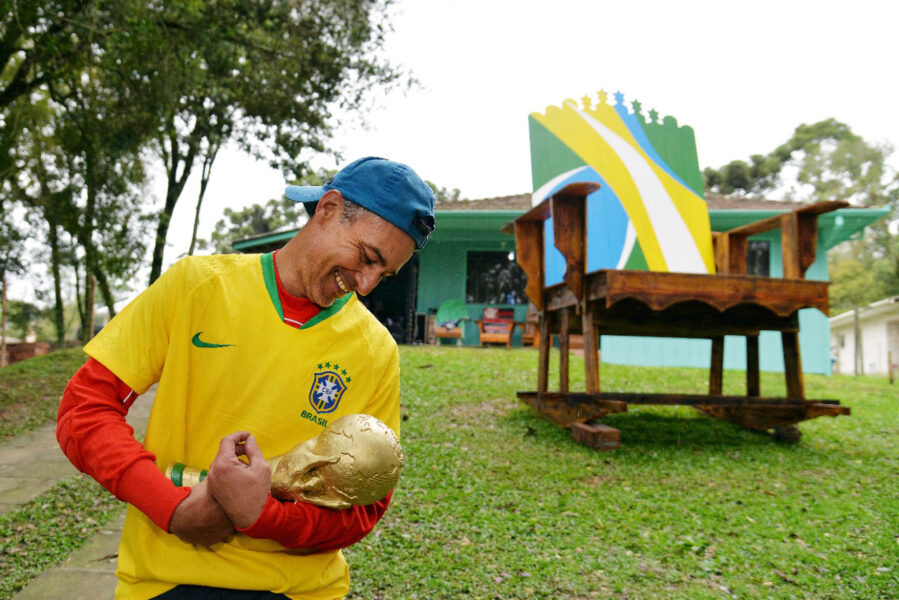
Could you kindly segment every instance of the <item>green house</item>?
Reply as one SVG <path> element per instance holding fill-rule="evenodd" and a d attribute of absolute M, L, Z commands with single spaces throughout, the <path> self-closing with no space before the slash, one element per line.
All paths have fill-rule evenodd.
<path fill-rule="evenodd" d="M 475 320 L 480 318 L 485 306 L 513 307 L 517 320 L 524 322 L 528 303 L 524 294 L 525 277 L 515 262 L 514 237 L 500 232 L 501 228 L 531 207 L 531 194 L 522 194 L 480 200 L 444 202 L 437 205 L 437 228 L 426 247 L 417 252 L 397 276 L 384 282 L 363 301 L 401 343 L 425 343 L 426 325 L 441 303 L 451 298 L 466 301 L 470 321 L 463 323 L 463 345 L 478 346 L 479 337 Z M 706 368 L 711 350 L 709 340 L 603 336 L 603 362 L 652 366 L 692 366 Z M 860 233 L 867 225 L 886 215 L 886 209 L 846 208 L 820 216 L 817 259 L 805 274 L 808 279 L 828 280 L 826 250 Z M 790 206 L 782 202 L 710 195 L 707 199 L 712 231 L 722 231 L 785 212 Z M 803 367 L 806 372 L 830 374 L 831 368 L 828 317 L 813 308 L 800 312 L 800 340 Z M 781 276 L 780 234 L 774 231 L 751 238 L 749 250 L 749 267 L 752 274 Z M 267 252 L 279 247 L 294 235 L 297 229 L 236 240 L 232 246 L 239 252 Z M 783 371 L 779 335 L 763 331 L 760 337 L 760 365 L 762 370 Z M 725 344 L 725 368 L 745 369 L 745 340 L 739 337 L 728 338 Z M 513 338 L 513 345 L 521 345 L 520 327 Z"/>

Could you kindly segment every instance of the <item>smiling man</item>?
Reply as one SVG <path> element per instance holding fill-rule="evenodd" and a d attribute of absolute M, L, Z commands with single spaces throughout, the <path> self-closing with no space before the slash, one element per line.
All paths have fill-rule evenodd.
<path fill-rule="evenodd" d="M 84 348 L 90 359 L 69 382 L 60 406 L 57 431 L 61 447 L 72 462 L 130 505 L 119 550 L 117 598 L 211 598 L 332 600 L 348 593 L 348 568 L 340 550 L 367 536 L 385 512 L 391 496 L 371 505 L 334 510 L 300 502 L 280 502 L 269 493 L 270 469 L 263 456 L 275 456 L 320 433 L 332 421 L 352 413 L 372 414 L 399 433 L 399 360 L 395 340 L 358 299 L 403 266 L 434 228 L 434 193 L 407 165 L 369 156 L 351 163 L 322 187 L 288 186 L 286 197 L 305 204 L 312 218 L 281 250 L 270 254 L 193 257 L 182 259 L 116 317 Z M 157 382 L 158 386 L 143 445 L 136 441 L 124 418 L 134 399 Z M 211 466 L 208 478 L 192 488 L 176 487 L 161 471 L 171 462 Z"/>

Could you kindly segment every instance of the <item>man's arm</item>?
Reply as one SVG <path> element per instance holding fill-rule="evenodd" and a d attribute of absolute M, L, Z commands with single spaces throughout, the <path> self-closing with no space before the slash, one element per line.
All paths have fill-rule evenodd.
<path fill-rule="evenodd" d="M 111 371 L 91 357 L 69 382 L 61 400 L 57 422 L 57 438 L 64 453 L 75 466 L 95 479 L 118 498 L 133 505 L 143 512 L 159 527 L 176 535 L 185 542 L 209 545 L 222 541 L 234 533 L 233 525 L 207 491 L 205 485 L 198 488 L 176 488 L 155 464 L 155 456 L 144 448 L 134 437 L 133 429 L 124 418 L 137 395 Z"/>
<path fill-rule="evenodd" d="M 247 432 L 239 432 L 223 438 L 219 451 L 210 468 L 207 480 L 212 494 L 240 532 L 255 538 L 271 539 L 288 548 L 300 548 L 321 552 L 345 548 L 363 539 L 374 527 L 386 511 L 391 495 L 378 502 L 365 506 L 355 506 L 342 510 L 334 510 L 303 502 L 283 502 L 274 498 L 270 492 L 271 471 L 253 437 Z M 238 459 L 242 455 L 247 457 L 247 463 Z"/>

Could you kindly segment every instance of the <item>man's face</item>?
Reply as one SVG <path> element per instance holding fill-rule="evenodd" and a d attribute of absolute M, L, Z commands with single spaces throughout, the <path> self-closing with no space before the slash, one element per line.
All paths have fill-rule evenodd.
<path fill-rule="evenodd" d="M 303 283 L 307 298 L 319 306 L 326 307 L 347 293 L 354 291 L 363 296 L 369 294 L 381 280 L 394 274 L 409 260 L 415 248 L 415 244 L 411 237 L 397 227 L 373 213 L 365 212 L 350 225 L 341 222 L 342 200 L 332 191 L 321 199 L 314 218 L 319 219 L 315 233 L 314 250 L 308 254 L 304 270 Z"/>

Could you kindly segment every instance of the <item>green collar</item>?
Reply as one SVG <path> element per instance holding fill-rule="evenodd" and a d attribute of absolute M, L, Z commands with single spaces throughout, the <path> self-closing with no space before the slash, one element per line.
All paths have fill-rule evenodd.
<path fill-rule="evenodd" d="M 261 255 L 261 263 L 265 285 L 271 301 L 277 312 L 279 317 L 283 322 L 284 318 L 283 308 L 279 296 L 273 256 L 272 252 Z M 314 317 L 302 325 L 299 329 L 306 329 L 315 325 L 321 322 L 340 311 L 353 295 L 352 292 L 339 298 L 329 307 L 323 309 Z"/>

